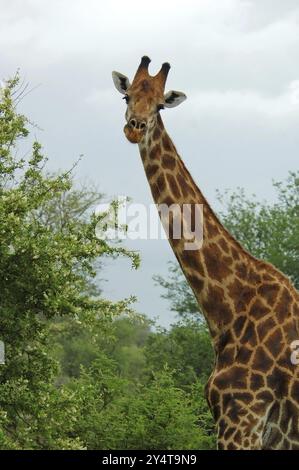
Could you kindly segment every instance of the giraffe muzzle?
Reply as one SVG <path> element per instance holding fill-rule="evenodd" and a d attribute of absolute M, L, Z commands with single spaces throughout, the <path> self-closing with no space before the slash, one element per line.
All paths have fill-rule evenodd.
<path fill-rule="evenodd" d="M 128 140 L 132 143 L 138 143 L 141 141 L 145 134 L 146 130 L 146 123 L 143 121 L 138 121 L 137 119 L 133 118 L 129 120 L 129 122 L 125 125 L 124 130 L 124 132 Z"/>

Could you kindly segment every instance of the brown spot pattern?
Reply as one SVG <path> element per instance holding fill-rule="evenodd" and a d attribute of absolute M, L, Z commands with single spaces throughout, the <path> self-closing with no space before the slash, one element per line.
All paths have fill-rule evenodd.
<path fill-rule="evenodd" d="M 162 155 L 162 167 L 165 169 L 173 170 L 174 169 L 176 165 L 176 161 L 174 157 L 167 153 Z"/>
<path fill-rule="evenodd" d="M 152 159 L 156 159 L 159 158 L 161 151 L 160 145 L 158 144 L 156 144 L 150 151 L 149 153 L 149 157 Z"/>
<path fill-rule="evenodd" d="M 172 174 L 167 173 L 166 177 L 171 191 L 174 196 L 174 197 L 178 199 L 181 195 L 179 188 L 175 179 Z"/>
<path fill-rule="evenodd" d="M 203 249 L 205 261 L 207 268 L 209 276 L 212 279 L 220 281 L 220 282 L 233 272 L 231 270 L 227 265 L 227 264 L 223 262 L 223 255 L 216 243 L 212 243 Z"/>

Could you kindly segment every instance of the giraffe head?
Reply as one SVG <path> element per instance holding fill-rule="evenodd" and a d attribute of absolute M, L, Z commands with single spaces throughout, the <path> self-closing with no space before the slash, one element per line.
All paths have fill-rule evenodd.
<path fill-rule="evenodd" d="M 157 120 L 160 110 L 166 107 L 175 107 L 186 99 L 186 95 L 177 91 L 170 91 L 164 95 L 164 90 L 167 77 L 170 67 L 169 63 L 164 63 L 158 73 L 154 76 L 149 75 L 148 68 L 150 61 L 149 57 L 143 56 L 132 83 L 132 85 L 126 76 L 118 72 L 112 72 L 113 81 L 118 91 L 123 94 L 127 104 L 127 108 L 125 116 L 127 122 L 124 128 L 125 135 L 130 142 L 135 143 L 139 143 L 145 136 L 148 130 L 153 128 Z"/>

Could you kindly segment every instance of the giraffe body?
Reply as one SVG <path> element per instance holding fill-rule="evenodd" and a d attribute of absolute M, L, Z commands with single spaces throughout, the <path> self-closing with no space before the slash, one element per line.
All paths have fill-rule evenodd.
<path fill-rule="evenodd" d="M 193 291 L 201 310 L 204 314 L 210 331 L 215 353 L 215 367 L 206 387 L 206 396 L 216 423 L 219 449 L 299 449 L 299 365 L 291 363 L 292 342 L 299 340 L 299 295 L 287 277 L 270 264 L 255 258 L 246 251 L 221 224 L 190 175 L 165 129 L 159 111 L 162 105 L 172 107 L 176 101 L 182 101 L 186 96 L 178 92 L 163 93 L 169 65 L 164 63 L 157 77 L 151 77 L 147 70 L 149 59 L 144 57 L 131 85 L 123 75 L 115 73 L 114 80 L 119 90 L 126 94 L 127 105 L 125 133 L 130 141 L 138 144 L 145 171 L 155 203 L 180 206 L 191 205 L 191 221 L 195 216 L 196 205 L 201 204 L 203 208 L 203 243 L 198 250 L 186 250 L 184 236 L 177 240 L 170 230 L 169 239 L 175 255 Z M 173 214 L 170 229 L 174 223 L 177 215 Z"/>

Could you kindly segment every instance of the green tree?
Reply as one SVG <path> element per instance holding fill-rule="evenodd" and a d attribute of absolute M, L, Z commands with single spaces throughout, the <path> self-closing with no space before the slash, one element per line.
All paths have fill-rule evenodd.
<path fill-rule="evenodd" d="M 214 448 L 215 442 L 214 436 L 210 431 L 202 401 L 198 402 L 198 395 L 193 391 L 189 393 L 175 386 L 171 371 L 166 369 L 153 375 L 150 381 L 144 384 L 138 383 L 134 384 L 116 374 L 116 364 L 108 360 L 105 367 L 103 358 L 94 362 L 88 371 L 83 370 L 78 383 L 74 384 L 74 388 L 81 398 L 81 420 L 77 421 L 76 434 L 85 436 L 88 449 L 189 449 Z M 205 421 L 205 426 L 201 425 L 201 421 Z"/>
<path fill-rule="evenodd" d="M 187 321 L 190 319 L 195 322 L 204 323 L 204 320 L 199 310 L 199 308 L 193 292 L 186 280 L 181 268 L 177 262 L 169 262 L 169 274 L 167 279 L 166 279 L 159 275 L 155 275 L 154 278 L 157 286 L 161 286 L 164 290 L 161 295 L 161 297 L 169 301 L 171 311 L 175 312 L 178 316 L 180 318 Z"/>
<path fill-rule="evenodd" d="M 55 386 L 59 365 L 51 355 L 51 336 L 48 331 L 50 323 L 63 316 L 91 325 L 95 323 L 105 325 L 110 319 L 129 309 L 129 301 L 112 303 L 99 296 L 89 296 L 91 283 L 96 274 L 95 263 L 98 258 L 105 255 L 116 256 L 122 253 L 131 257 L 133 264 L 137 265 L 137 257 L 119 247 L 113 247 L 95 237 L 95 228 L 100 219 L 92 214 L 89 218 L 70 212 L 61 224 L 42 217 L 47 207 L 51 207 L 66 194 L 72 194 L 71 172 L 65 172 L 55 176 L 47 175 L 43 170 L 45 163 L 40 144 L 34 141 L 31 155 L 26 159 L 18 159 L 16 150 L 19 141 L 29 135 L 27 118 L 16 111 L 14 97 L 20 80 L 17 75 L 1 89 L 0 104 L 0 259 L 0 338 L 5 344 L 5 364 L 0 366 L 0 444 L 2 448 L 36 449 L 69 448 L 84 448 L 84 441 L 74 434 L 74 427 L 80 412 L 79 403 L 74 398 L 74 394 L 69 388 Z"/>
<path fill-rule="evenodd" d="M 53 342 L 55 351 L 55 355 L 61 366 L 61 372 L 60 381 L 67 381 L 70 377 L 80 377 L 80 370 L 82 365 L 87 369 L 97 358 L 99 350 L 105 353 L 108 357 L 115 362 L 118 372 L 121 376 L 135 381 L 141 379 L 146 370 L 145 364 L 146 360 L 144 354 L 144 346 L 149 335 L 152 322 L 145 317 L 134 313 L 134 315 L 118 317 L 104 326 L 102 321 L 101 323 L 93 322 L 92 325 L 88 325 L 84 322 L 79 322 L 75 319 L 66 319 L 52 325 L 51 329 L 53 336 Z"/>
<path fill-rule="evenodd" d="M 208 330 L 205 324 L 186 319 L 173 325 L 170 329 L 159 329 L 149 335 L 144 352 L 147 361 L 146 364 L 149 371 L 160 371 L 167 366 L 173 371 L 173 376 L 176 386 L 187 389 L 199 379 L 205 382 L 211 373 L 214 361 L 214 354 L 212 349 Z"/>
<path fill-rule="evenodd" d="M 113 324 L 113 341 L 111 341 L 109 349 L 107 348 L 108 354 L 116 361 L 118 370 L 121 375 L 122 376 L 135 381 L 144 381 L 144 376 L 146 373 L 146 358 L 144 352 L 145 347 L 148 338 L 151 333 L 151 327 L 153 326 L 153 322 L 144 316 L 140 315 L 129 318 L 125 317 L 116 319 L 116 320 Z"/>

